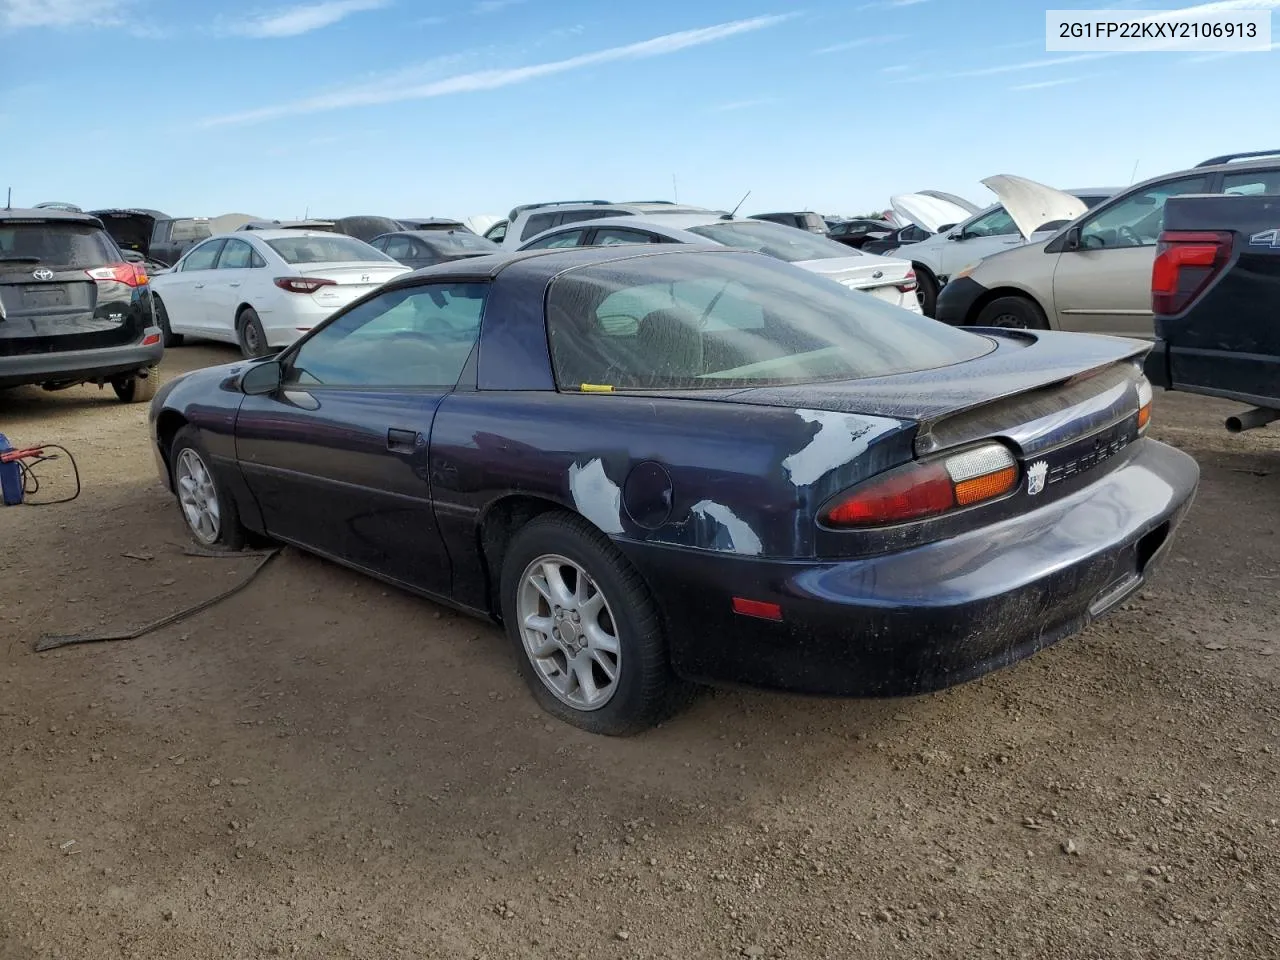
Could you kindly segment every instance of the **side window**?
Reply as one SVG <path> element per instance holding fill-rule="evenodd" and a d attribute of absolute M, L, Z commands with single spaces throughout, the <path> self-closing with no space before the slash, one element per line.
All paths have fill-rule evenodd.
<path fill-rule="evenodd" d="M 1245 195 L 1271 195 L 1280 194 L 1280 170 L 1266 170 L 1253 172 L 1228 174 L 1224 176 L 1223 189 L 1224 194 Z"/>
<path fill-rule="evenodd" d="M 245 269 L 251 266 L 253 250 L 248 243 L 240 240 L 226 240 L 217 264 L 217 269 Z"/>
<path fill-rule="evenodd" d="M 183 260 L 181 272 L 213 269 L 220 251 L 224 243 L 220 238 L 203 243 L 193 248 Z"/>
<path fill-rule="evenodd" d="M 579 245 L 585 233 L 584 229 L 577 229 L 557 233 L 540 239 L 521 248 L 525 250 L 574 247 Z"/>
<path fill-rule="evenodd" d="M 257 250 L 251 249 L 250 267 L 255 268 L 263 268 L 267 266 L 266 260 L 263 257 Z"/>
<path fill-rule="evenodd" d="M 386 242 L 385 251 L 387 255 L 397 260 L 402 260 L 414 257 L 414 246 L 408 237 L 395 237 L 390 239 Z"/>
<path fill-rule="evenodd" d="M 556 214 L 550 213 L 532 215 L 526 222 L 521 233 L 520 239 L 524 240 L 553 227 L 557 224 Z"/>
<path fill-rule="evenodd" d="M 1162 183 L 1130 195 L 1101 210 L 1080 228 L 1080 246 L 1085 249 L 1104 249 L 1149 246 L 1155 245 L 1162 229 L 1164 204 L 1170 196 L 1204 192 L 1208 186 L 1208 176 L 1201 175 Z"/>
<path fill-rule="evenodd" d="M 830 230 L 830 235 L 834 237 L 839 236 L 845 236 L 850 235 L 853 229 L 849 223 L 840 223 Z"/>
<path fill-rule="evenodd" d="M 901 244 L 908 244 L 922 241 L 929 236 L 923 229 L 913 224 L 906 227 L 901 230 L 898 235 L 898 242 Z"/>
<path fill-rule="evenodd" d="M 380 251 L 385 253 L 388 243 L 388 238 L 384 236 L 375 238 L 369 242 L 371 246 Z"/>
<path fill-rule="evenodd" d="M 597 229 L 594 240 L 594 246 L 625 244 L 643 244 L 659 242 L 658 237 L 641 231 L 612 227 Z"/>
<path fill-rule="evenodd" d="M 317 385 L 328 386 L 425 387 L 450 388 L 455 385 L 477 340 L 489 285 L 482 283 L 431 284 L 394 290 L 360 304 L 337 317 L 304 342 L 289 362 L 285 382 L 302 387 Z"/>
<path fill-rule="evenodd" d="M 486 232 L 485 237 L 495 243 L 501 244 L 505 238 L 509 224 L 505 222 L 501 222 Z"/>
<path fill-rule="evenodd" d="M 604 217 L 626 215 L 626 211 L 602 209 L 591 209 L 587 210 L 569 211 L 561 213 L 556 225 L 562 225 L 604 218 Z"/>
<path fill-rule="evenodd" d="M 986 237 L 1016 234 L 1019 232 L 1016 224 L 1004 207 L 1000 207 L 975 220 L 965 227 L 963 233 L 965 237 Z"/>

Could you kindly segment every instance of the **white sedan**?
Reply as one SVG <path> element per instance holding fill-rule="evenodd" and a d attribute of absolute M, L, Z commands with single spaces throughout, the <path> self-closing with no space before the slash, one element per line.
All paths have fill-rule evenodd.
<path fill-rule="evenodd" d="M 191 248 L 170 270 L 151 279 L 157 320 L 165 335 L 165 346 L 177 345 L 185 335 L 237 344 L 248 358 L 282 349 L 343 306 L 409 269 L 362 241 L 342 235 L 319 231 L 263 230 L 214 236 Z"/>

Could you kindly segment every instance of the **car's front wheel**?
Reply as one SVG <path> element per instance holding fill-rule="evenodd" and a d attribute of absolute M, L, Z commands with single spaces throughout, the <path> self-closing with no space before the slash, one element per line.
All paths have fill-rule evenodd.
<path fill-rule="evenodd" d="M 1044 314 L 1037 304 L 1023 296 L 1007 296 L 997 298 L 985 306 L 979 313 L 974 325 L 979 326 L 1019 329 L 1048 329 L 1048 324 Z"/>
<path fill-rule="evenodd" d="M 173 333 L 167 309 L 159 296 L 153 295 L 153 303 L 157 324 L 161 329 L 163 337 L 163 345 L 167 348 L 178 346 L 182 344 L 184 340 L 183 335 Z"/>
<path fill-rule="evenodd" d="M 192 536 L 203 546 L 239 549 L 244 545 L 246 532 L 239 519 L 235 501 L 210 468 L 208 456 L 198 442 L 196 430 L 188 426 L 177 433 L 170 448 L 169 457 L 172 484 L 185 522 Z"/>
<path fill-rule="evenodd" d="M 265 332 L 258 315 L 252 307 L 246 307 L 237 318 L 237 330 L 240 347 L 244 356 L 250 360 L 267 354 L 270 350 Z"/>
<path fill-rule="evenodd" d="M 538 702 L 550 713 L 591 733 L 626 736 L 647 729 L 669 716 L 687 697 L 690 687 L 672 673 L 661 618 L 648 588 L 638 574 L 602 533 L 577 515 L 554 513 L 537 517 L 516 533 L 504 557 L 501 573 L 501 607 L 506 631 L 516 649 L 520 669 Z"/>
<path fill-rule="evenodd" d="M 921 311 L 925 316 L 933 318 L 935 314 L 937 298 L 939 292 L 938 283 L 931 273 L 919 264 L 914 264 L 917 281 L 916 295 Z"/>
<path fill-rule="evenodd" d="M 136 403 L 147 402 L 154 398 L 157 391 L 159 379 L 157 367 L 153 366 L 143 371 L 117 378 L 111 381 L 113 390 L 120 401 L 126 403 Z"/>

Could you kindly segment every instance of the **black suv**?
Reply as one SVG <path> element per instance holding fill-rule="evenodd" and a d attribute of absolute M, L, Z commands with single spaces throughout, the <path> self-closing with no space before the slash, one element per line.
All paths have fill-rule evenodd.
<path fill-rule="evenodd" d="M 99 219 L 87 214 L 48 209 L 0 209 L 0 388 L 38 383 L 51 391 L 84 383 L 111 384 L 120 401 L 143 402 L 153 397 L 157 383 L 156 368 L 163 354 L 161 332 L 155 323 L 148 277 L 142 265 L 128 261 Z"/>

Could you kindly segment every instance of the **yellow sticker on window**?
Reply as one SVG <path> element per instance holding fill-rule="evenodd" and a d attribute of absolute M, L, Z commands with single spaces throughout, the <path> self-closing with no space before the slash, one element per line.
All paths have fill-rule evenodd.
<path fill-rule="evenodd" d="M 614 388 L 612 385 L 603 385 L 582 383 L 580 386 L 580 391 L 590 393 L 600 393 L 613 392 Z"/>

